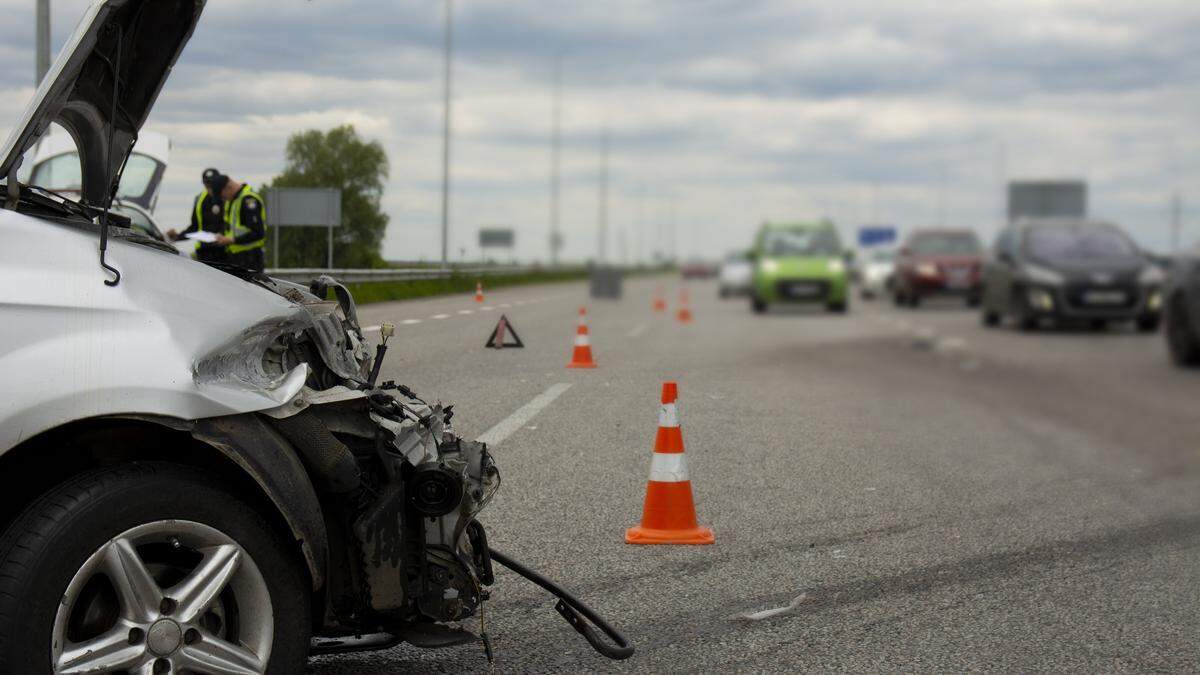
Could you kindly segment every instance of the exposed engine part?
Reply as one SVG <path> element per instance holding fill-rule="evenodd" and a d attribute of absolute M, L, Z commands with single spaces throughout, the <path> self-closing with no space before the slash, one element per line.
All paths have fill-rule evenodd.
<path fill-rule="evenodd" d="M 281 419 L 268 418 L 276 429 L 300 451 L 305 462 L 311 470 L 323 479 L 330 490 L 336 493 L 347 493 L 358 489 L 362 483 L 359 467 L 352 452 L 331 433 L 325 423 L 309 410 L 290 417 Z"/>
<path fill-rule="evenodd" d="M 374 362 L 368 380 L 368 384 L 369 388 L 375 388 L 382 365 L 387 349 L 387 343 L 394 333 L 394 324 L 385 322 L 380 325 L 380 334 L 381 338 L 380 343 L 376 348 Z"/>
<path fill-rule="evenodd" d="M 461 502 L 463 495 L 461 476 L 442 466 L 430 462 L 416 468 L 408 482 L 409 500 L 415 510 L 424 515 L 432 517 L 442 516 L 456 509 Z"/>

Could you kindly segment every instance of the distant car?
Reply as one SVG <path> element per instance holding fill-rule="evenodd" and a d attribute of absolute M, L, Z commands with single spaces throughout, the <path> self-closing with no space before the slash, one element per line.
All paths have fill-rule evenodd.
<path fill-rule="evenodd" d="M 894 251 L 887 249 L 873 249 L 862 252 L 858 268 L 859 288 L 860 296 L 864 299 L 870 299 L 886 295 L 891 292 L 893 284 L 894 264 Z"/>
<path fill-rule="evenodd" d="M 748 294 L 752 285 L 754 265 L 748 252 L 736 252 L 728 255 L 721 264 L 718 275 L 719 283 L 719 295 L 723 298 Z"/>
<path fill-rule="evenodd" d="M 1045 219 L 1019 222 L 1004 229 L 998 237 L 992 257 L 986 263 L 983 276 L 983 324 L 996 326 L 1004 316 L 1012 316 L 1023 330 L 1036 328 L 1042 320 L 1090 322 L 1095 329 L 1104 328 L 1109 322 L 1133 321 L 1142 332 L 1156 331 L 1161 316 L 1163 271 L 1147 258 L 1124 232 L 1112 224 L 1078 219 Z"/>
<path fill-rule="evenodd" d="M 718 266 L 711 262 L 699 259 L 691 259 L 681 264 L 680 268 L 681 276 L 685 279 L 704 279 L 716 277 L 718 274 Z"/>
<path fill-rule="evenodd" d="M 1169 351 L 1173 360 L 1181 366 L 1200 366 L 1200 244 L 1191 251 L 1177 258 L 1172 263 L 1164 290 L 1165 322 L 1164 331 Z"/>
<path fill-rule="evenodd" d="M 814 223 L 782 224 L 765 224 L 758 233 L 752 254 L 755 260 L 751 298 L 752 308 L 756 313 L 765 312 L 772 303 L 823 303 L 830 312 L 845 312 L 847 308 L 849 280 L 845 256 L 836 228 L 828 220 Z"/>
<path fill-rule="evenodd" d="M 917 307 L 924 298 L 935 296 L 950 296 L 964 298 L 970 306 L 977 306 L 980 300 L 980 273 L 983 260 L 983 250 L 975 233 L 967 229 L 920 229 L 911 233 L 900 248 L 895 263 L 893 297 L 896 305 Z"/>

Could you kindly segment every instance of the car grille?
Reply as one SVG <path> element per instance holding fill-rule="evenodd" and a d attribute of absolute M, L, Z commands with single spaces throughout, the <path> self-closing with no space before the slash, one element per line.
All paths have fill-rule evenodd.
<path fill-rule="evenodd" d="M 1136 284 L 1128 283 L 1099 284 L 1080 282 L 1068 283 L 1064 290 L 1065 301 L 1071 308 L 1083 310 L 1128 309 L 1134 308 L 1139 303 L 1139 290 Z"/>
<path fill-rule="evenodd" d="M 822 280 L 787 280 L 777 282 L 776 289 L 780 297 L 793 300 L 822 300 L 829 294 L 829 282 Z"/>

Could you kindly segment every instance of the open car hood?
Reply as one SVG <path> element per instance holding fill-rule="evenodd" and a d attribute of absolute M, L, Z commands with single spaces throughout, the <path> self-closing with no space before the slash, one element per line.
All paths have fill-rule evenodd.
<path fill-rule="evenodd" d="M 90 5 L 48 73 L 1 152 L 0 179 L 14 181 L 22 158 L 55 121 L 69 132 L 79 152 L 81 171 L 81 202 L 107 208 L 116 192 L 121 168 L 132 149 L 135 140 L 177 58 L 194 30 L 205 0 L 97 0 Z M 114 71 L 119 51 L 119 81 L 115 119 L 113 115 Z"/>

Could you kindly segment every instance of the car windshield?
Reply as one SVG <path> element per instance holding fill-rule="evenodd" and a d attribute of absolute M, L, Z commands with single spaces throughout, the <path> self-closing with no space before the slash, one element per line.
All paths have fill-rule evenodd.
<path fill-rule="evenodd" d="M 924 255 L 971 255 L 978 254 L 981 248 L 978 240 L 974 234 L 968 233 L 919 234 L 913 238 L 909 246 L 914 253 Z"/>
<path fill-rule="evenodd" d="M 32 184 L 60 191 L 77 191 L 81 189 L 81 168 L 78 152 L 68 152 L 53 157 L 39 164 L 34 170 L 30 180 Z M 160 163 L 148 156 L 135 153 L 129 156 L 121 176 L 117 194 L 119 198 L 134 199 L 144 197 L 159 169 Z"/>
<path fill-rule="evenodd" d="M 130 222 L 131 228 L 140 233 L 156 239 L 163 239 L 163 235 L 159 232 L 157 228 L 143 212 L 137 209 L 128 207 L 121 204 L 114 204 L 111 210 L 129 218 Z"/>
<path fill-rule="evenodd" d="M 1099 259 L 1124 259 L 1136 257 L 1138 253 L 1136 246 L 1124 235 L 1114 228 L 1090 226 L 1049 226 L 1030 229 L 1026 245 L 1029 255 L 1037 259 L 1053 261 L 1069 261 Z"/>
<path fill-rule="evenodd" d="M 764 251 L 767 256 L 808 256 L 835 255 L 839 253 L 840 246 L 836 232 L 830 228 L 799 228 L 795 229 L 768 229 L 764 236 Z"/>

